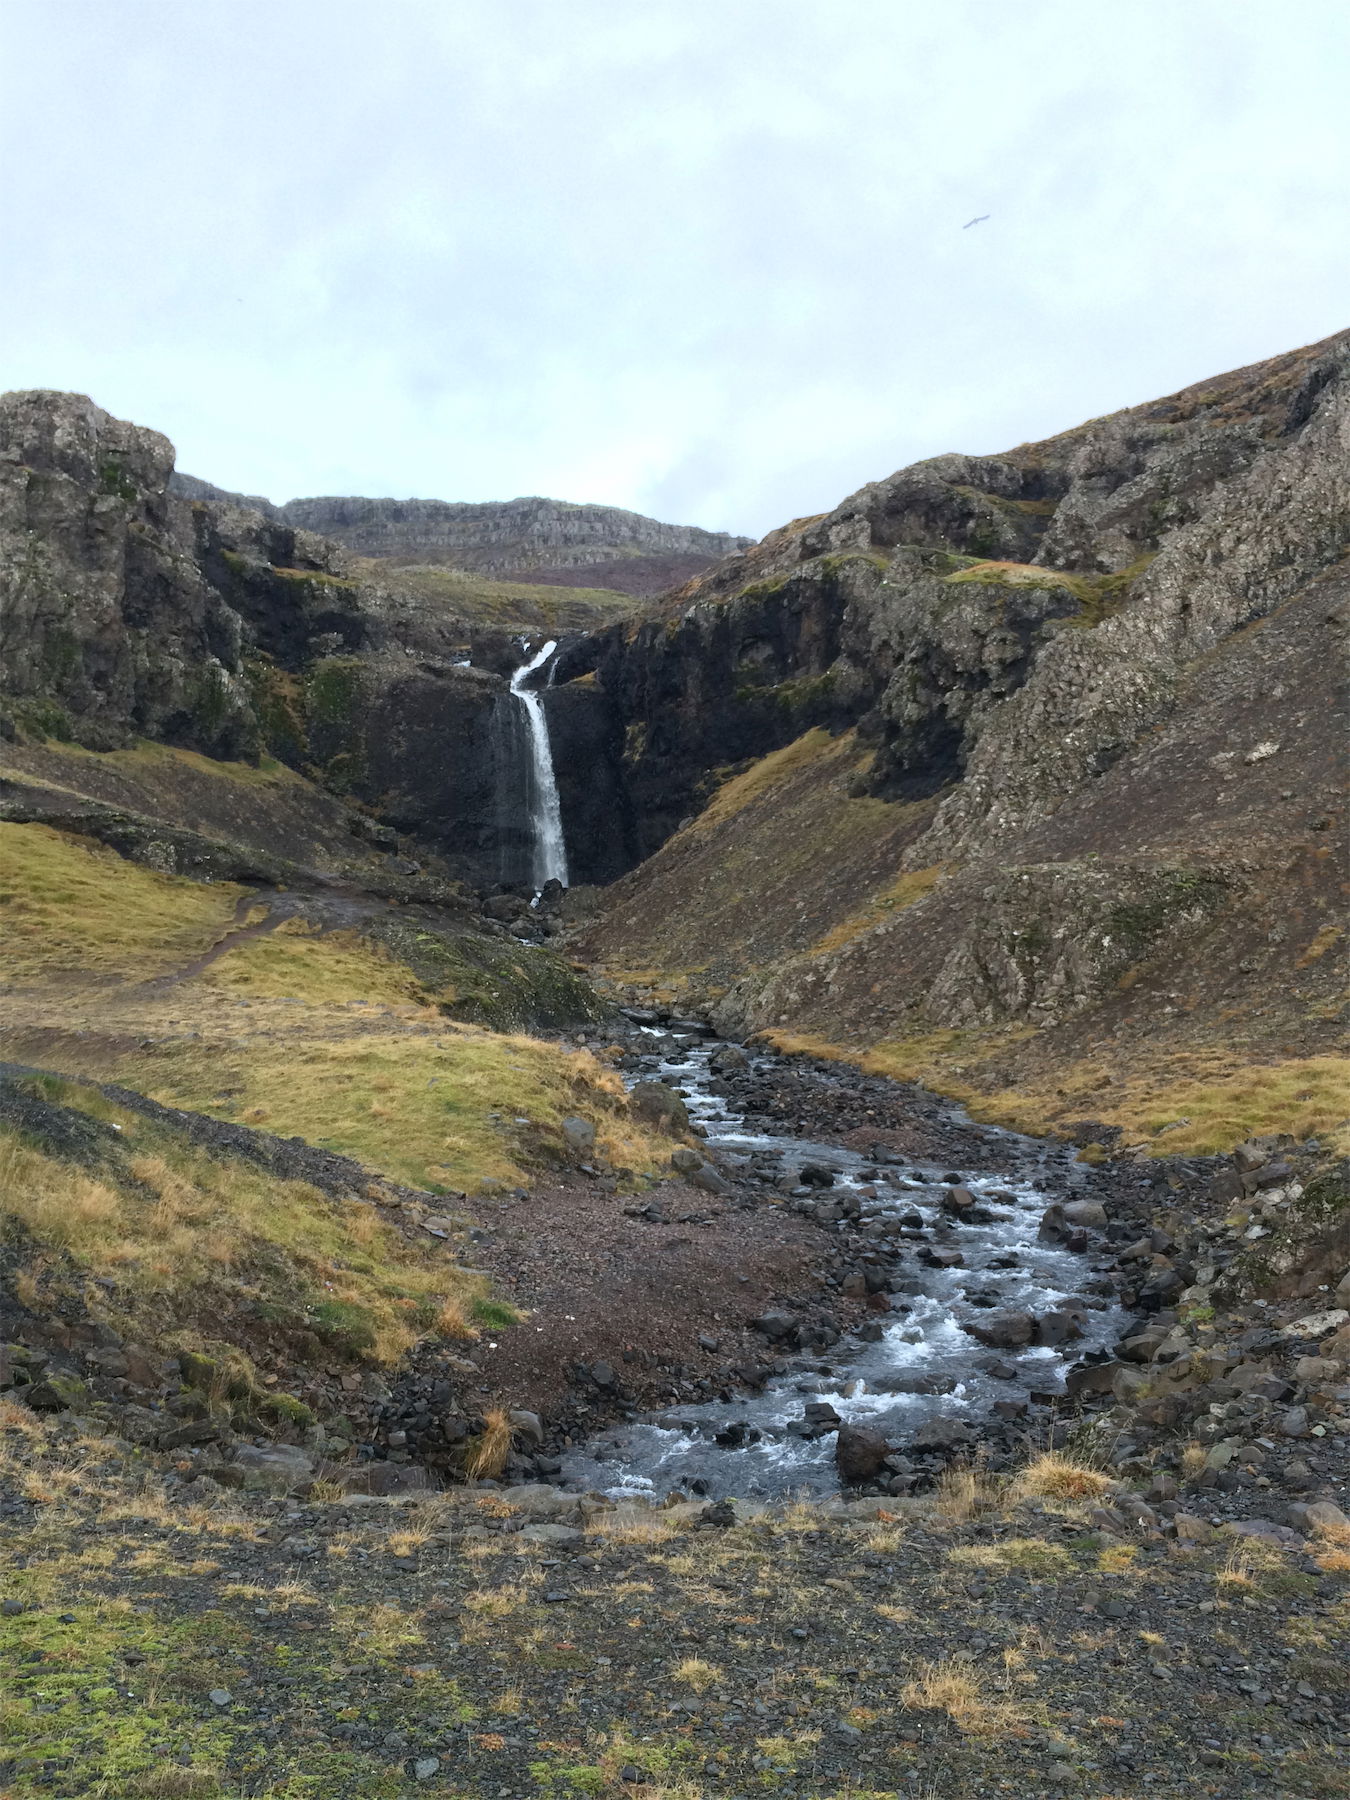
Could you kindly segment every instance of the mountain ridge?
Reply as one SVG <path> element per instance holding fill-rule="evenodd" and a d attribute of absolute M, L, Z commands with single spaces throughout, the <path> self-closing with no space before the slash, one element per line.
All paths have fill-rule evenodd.
<path fill-rule="evenodd" d="M 449 502 L 436 499 L 350 496 L 300 496 L 278 504 L 257 496 L 235 493 L 175 470 L 169 488 L 184 498 L 257 511 L 271 521 L 317 533 L 354 555 L 399 565 L 448 566 L 526 582 L 533 571 L 547 571 L 551 581 L 559 581 L 557 570 L 573 572 L 576 586 L 628 586 L 621 591 L 654 593 L 689 579 L 725 555 L 749 547 L 753 539 L 662 522 L 625 508 L 533 495 L 501 501 Z"/>

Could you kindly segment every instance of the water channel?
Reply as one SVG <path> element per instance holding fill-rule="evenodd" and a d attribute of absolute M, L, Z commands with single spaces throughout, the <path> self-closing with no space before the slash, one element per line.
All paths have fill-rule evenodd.
<path fill-rule="evenodd" d="M 862 1212 L 852 1227 L 899 1253 L 898 1282 L 875 1342 L 848 1335 L 825 1351 L 799 1353 L 761 1390 L 710 1403 L 684 1404 L 612 1428 L 566 1456 L 564 1479 L 619 1497 L 657 1496 L 682 1488 L 719 1498 L 832 1492 L 838 1489 L 833 1436 L 805 1437 L 796 1431 L 808 1402 L 829 1401 L 844 1421 L 877 1429 L 901 1450 L 926 1421 L 944 1419 L 977 1425 L 1000 1399 L 1062 1392 L 1064 1371 L 1085 1354 L 1115 1342 L 1124 1319 L 1113 1299 L 1095 1291 L 1090 1260 L 1039 1237 L 1040 1218 L 1053 1198 L 1036 1179 L 1048 1147 L 1010 1133 L 984 1130 L 984 1139 L 1007 1142 L 1005 1173 L 962 1173 L 953 1167 L 893 1157 L 889 1166 L 835 1146 L 751 1131 L 718 1093 L 710 1063 L 716 1044 L 677 1049 L 663 1033 L 651 1032 L 662 1048 L 637 1079 L 666 1078 L 683 1090 L 691 1119 L 705 1128 L 707 1146 L 724 1169 L 741 1162 L 770 1173 L 813 1164 L 835 1175 L 823 1198 L 856 1195 Z M 963 1329 L 964 1321 L 990 1317 L 990 1309 L 1046 1312 L 1067 1305 L 1082 1311 L 1083 1334 L 1064 1346 L 992 1352 Z M 950 1220 L 940 1203 L 954 1173 L 979 1201 L 977 1222 Z M 936 1242 L 962 1252 L 962 1266 L 934 1268 L 913 1252 Z"/>

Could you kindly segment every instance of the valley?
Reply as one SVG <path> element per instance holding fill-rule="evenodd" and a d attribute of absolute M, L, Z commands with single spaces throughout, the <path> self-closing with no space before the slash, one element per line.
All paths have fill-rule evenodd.
<path fill-rule="evenodd" d="M 618 1796 L 894 1800 L 894 1796 L 1349 1794 L 1350 1064 L 1346 1058 L 1345 660 L 1350 618 L 1350 333 L 996 456 L 936 456 L 753 542 L 598 506 L 337 499 L 273 503 L 178 474 L 169 440 L 64 392 L 0 396 L 0 1517 L 7 1544 L 0 1640 L 19 1676 L 4 1701 L 0 1791 L 18 1796 Z"/>

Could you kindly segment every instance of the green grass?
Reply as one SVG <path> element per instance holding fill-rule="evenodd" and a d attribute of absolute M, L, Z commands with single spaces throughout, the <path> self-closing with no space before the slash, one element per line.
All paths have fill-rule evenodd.
<path fill-rule="evenodd" d="M 332 1199 L 304 1182 L 280 1180 L 250 1164 L 206 1154 L 165 1125 L 113 1104 L 92 1087 L 48 1080 L 38 1084 L 47 1097 L 116 1127 L 117 1135 L 95 1166 L 78 1166 L 9 1125 L 0 1125 L 0 1184 L 4 1212 L 24 1227 L 34 1265 L 65 1266 L 116 1284 L 115 1305 L 145 1338 L 164 1341 L 189 1320 L 203 1319 L 232 1313 L 242 1294 L 275 1323 L 313 1332 L 342 1352 L 381 1363 L 393 1362 L 430 1328 L 471 1336 L 470 1310 L 486 1297 L 484 1280 L 458 1271 L 435 1240 L 411 1243 L 365 1198 Z"/>
<path fill-rule="evenodd" d="M 150 975 L 204 951 L 227 930 L 244 889 L 229 883 L 205 884 L 162 874 L 125 861 L 113 851 L 42 826 L 0 823 L 0 979 L 22 982 L 59 971 Z"/>

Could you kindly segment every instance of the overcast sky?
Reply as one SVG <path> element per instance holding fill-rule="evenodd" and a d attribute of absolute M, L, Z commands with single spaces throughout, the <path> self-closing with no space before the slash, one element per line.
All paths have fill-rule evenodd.
<path fill-rule="evenodd" d="M 0 0 L 0 387 L 64 387 L 171 436 L 186 471 L 275 499 L 332 492 L 486 500 L 533 492 L 624 505 L 668 519 L 758 534 L 920 457 L 951 449 L 993 451 L 1315 339 L 1350 324 L 1350 8 L 1329 0 L 619 0 Z"/>

